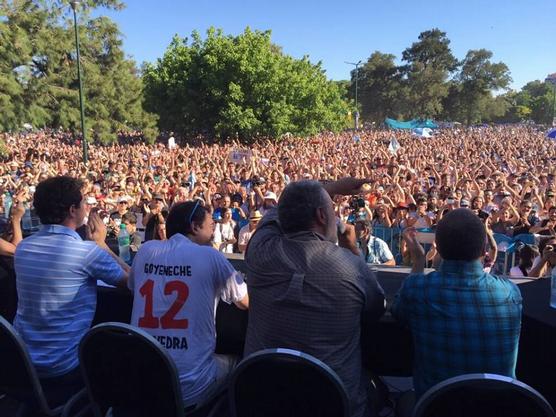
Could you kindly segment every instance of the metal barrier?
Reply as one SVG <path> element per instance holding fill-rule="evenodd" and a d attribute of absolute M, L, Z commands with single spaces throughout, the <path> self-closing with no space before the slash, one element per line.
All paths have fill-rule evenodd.
<path fill-rule="evenodd" d="M 507 236 L 495 233 L 494 237 L 497 243 L 498 249 L 498 255 L 493 267 L 493 273 L 504 275 L 508 275 L 511 268 L 515 266 L 517 261 L 516 252 L 519 242 L 530 245 L 537 244 L 538 238 L 532 234 L 521 234 L 512 238 Z M 403 229 L 398 227 L 390 228 L 383 226 L 373 226 L 373 236 L 381 239 L 387 243 L 393 255 L 397 265 L 403 265 L 403 254 L 401 253 L 402 235 Z M 417 229 L 423 237 L 429 234 L 434 235 L 433 229 Z M 422 243 L 426 252 L 431 248 L 430 241 L 425 238 Z"/>
<path fill-rule="evenodd" d="M 373 235 L 378 238 L 386 242 L 391 251 L 393 255 L 397 265 L 403 264 L 403 260 L 401 251 L 402 231 L 404 230 L 398 227 L 393 228 L 389 228 L 384 226 L 373 226 Z"/>

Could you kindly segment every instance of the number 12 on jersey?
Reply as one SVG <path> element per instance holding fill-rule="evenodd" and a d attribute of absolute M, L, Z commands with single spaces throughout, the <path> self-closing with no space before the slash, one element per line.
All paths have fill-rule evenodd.
<path fill-rule="evenodd" d="M 167 329 L 188 329 L 188 319 L 176 319 L 175 317 L 180 311 L 184 305 L 189 295 L 189 287 L 184 282 L 176 280 L 165 283 L 164 288 L 164 295 L 170 295 L 177 292 L 175 300 L 167 311 L 159 318 L 154 316 L 153 311 L 153 292 L 155 283 L 152 279 L 148 279 L 142 286 L 139 292 L 145 299 L 145 306 L 144 315 L 138 319 L 138 326 L 142 328 L 147 328 L 154 329 L 158 328 Z"/>

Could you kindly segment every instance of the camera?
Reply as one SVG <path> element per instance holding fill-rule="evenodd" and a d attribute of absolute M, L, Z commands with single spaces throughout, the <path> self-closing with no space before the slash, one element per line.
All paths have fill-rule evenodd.
<path fill-rule="evenodd" d="M 360 208 L 364 208 L 366 204 L 365 205 L 365 201 L 363 198 L 356 196 L 355 196 L 351 198 L 350 203 L 350 207 L 352 210 L 356 210 Z"/>
<path fill-rule="evenodd" d="M 485 221 L 490 215 L 490 214 L 484 211 L 480 210 L 478 214 L 478 216 L 481 220 Z"/>

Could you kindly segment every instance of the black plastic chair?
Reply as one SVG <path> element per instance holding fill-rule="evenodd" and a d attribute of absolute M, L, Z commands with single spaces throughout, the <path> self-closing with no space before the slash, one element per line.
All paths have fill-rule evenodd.
<path fill-rule="evenodd" d="M 345 417 L 349 416 L 348 398 L 343 383 L 332 369 L 316 358 L 298 351 L 286 349 L 267 349 L 255 353 L 244 359 L 232 374 L 228 391 L 231 416 L 236 417 Z"/>
<path fill-rule="evenodd" d="M 467 374 L 446 380 L 430 388 L 419 400 L 413 411 L 413 417 L 490 417 L 494 416 L 509 417 L 552 417 L 556 416 L 551 406 L 541 394 L 526 384 L 512 378 L 493 374 Z"/>
<path fill-rule="evenodd" d="M 199 417 L 207 415 L 211 410 L 218 396 L 190 410 L 184 410 L 183 402 L 178 374 L 174 361 L 168 353 L 152 336 L 138 328 L 122 323 L 110 322 L 96 325 L 82 339 L 79 350 L 80 364 L 87 390 L 93 405 L 93 410 L 96 416 L 132 417 Z"/>
<path fill-rule="evenodd" d="M 89 396 L 96 416 L 112 415 L 116 417 L 124 416 L 151 417 L 184 417 L 185 415 L 178 375 L 174 362 L 170 356 L 152 336 L 141 330 L 126 324 L 109 322 L 95 326 L 82 339 L 79 350 L 80 363 Z"/>
<path fill-rule="evenodd" d="M 7 320 L 0 316 L 0 393 L 17 401 L 19 405 L 17 416 L 62 416 L 81 415 L 87 413 L 87 405 L 82 403 L 86 398 L 84 389 L 71 397 L 67 403 L 53 408 L 49 405 L 44 393 L 39 379 L 24 342 Z"/>

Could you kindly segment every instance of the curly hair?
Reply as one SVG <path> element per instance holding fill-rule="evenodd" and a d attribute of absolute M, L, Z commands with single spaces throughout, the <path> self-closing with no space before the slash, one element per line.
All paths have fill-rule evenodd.
<path fill-rule="evenodd" d="M 78 179 L 67 176 L 53 177 L 39 183 L 35 191 L 33 204 L 42 224 L 60 224 L 64 222 L 69 215 L 71 206 L 80 207 L 83 198 L 82 191 L 84 185 L 83 181 Z"/>

